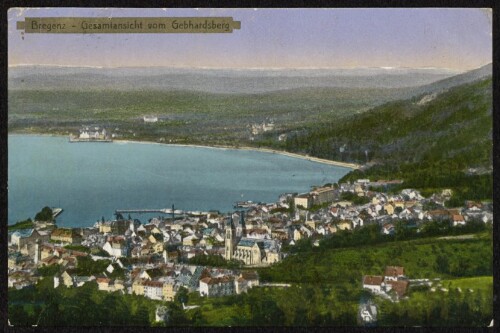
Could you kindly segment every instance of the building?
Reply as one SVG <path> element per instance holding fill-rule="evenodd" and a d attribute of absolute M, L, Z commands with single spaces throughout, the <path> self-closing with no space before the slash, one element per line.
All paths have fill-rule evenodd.
<path fill-rule="evenodd" d="M 143 119 L 145 123 L 153 123 L 158 122 L 158 117 L 156 116 L 144 116 Z"/>
<path fill-rule="evenodd" d="M 296 208 L 298 208 L 302 207 L 308 209 L 312 206 L 313 202 L 313 199 L 311 195 L 307 193 L 308 194 L 301 194 L 295 197 L 294 200 L 294 204 Z"/>
<path fill-rule="evenodd" d="M 388 292 L 392 290 L 395 292 L 396 296 L 398 299 L 403 297 L 406 293 L 409 285 L 409 281 L 407 280 L 402 280 L 394 281 L 390 280 L 392 281 L 387 281 L 386 284 L 385 288 L 387 292 Z"/>
<path fill-rule="evenodd" d="M 251 288 L 259 285 L 259 278 L 257 272 L 253 271 L 245 271 L 240 274 L 235 280 L 235 290 L 236 294 L 241 294 L 242 292 L 246 292 Z"/>
<path fill-rule="evenodd" d="M 313 199 L 313 204 L 316 205 L 323 205 L 321 204 L 332 202 L 335 198 L 335 192 L 333 186 L 329 186 L 325 187 L 321 187 L 314 190 L 310 192 L 311 195 Z"/>
<path fill-rule="evenodd" d="M 384 277 L 384 281 L 396 281 L 400 279 L 405 277 L 404 274 L 404 267 L 396 266 L 386 266 Z"/>
<path fill-rule="evenodd" d="M 363 288 L 375 293 L 381 293 L 382 291 L 382 286 L 384 279 L 382 276 L 374 276 L 368 275 L 363 277 Z"/>
<path fill-rule="evenodd" d="M 107 138 L 107 133 L 105 129 L 103 128 L 102 130 L 98 127 L 91 128 L 87 127 L 83 127 L 85 128 L 80 129 L 79 139 L 86 140 L 103 140 Z"/>
<path fill-rule="evenodd" d="M 151 281 L 147 280 L 149 281 L 143 281 L 144 291 L 144 296 L 151 299 L 158 300 L 162 300 L 163 298 L 163 289 L 164 285 L 163 282 L 159 281 Z"/>
<path fill-rule="evenodd" d="M 235 292 L 235 287 L 234 278 L 229 276 L 224 276 L 216 278 L 210 277 L 205 277 L 199 281 L 199 292 L 201 296 L 214 297 L 233 295 Z"/>
<path fill-rule="evenodd" d="M 167 278 L 163 283 L 163 289 L 162 291 L 164 300 L 167 301 L 173 301 L 175 297 L 176 293 L 177 286 L 176 285 L 175 280 L 171 279 L 172 278 Z"/>
<path fill-rule="evenodd" d="M 82 236 L 74 229 L 57 228 L 52 231 L 50 238 L 52 241 L 57 242 L 72 244 L 80 244 L 82 240 Z"/>
<path fill-rule="evenodd" d="M 231 260 L 233 259 L 242 261 L 247 265 L 268 265 L 280 261 L 281 257 L 280 250 L 280 244 L 278 240 L 272 239 L 259 239 L 246 237 L 247 233 L 243 213 L 240 213 L 240 219 L 239 226 L 241 230 L 241 237 L 237 237 L 236 228 L 234 224 L 232 215 L 229 217 L 225 227 L 225 260 Z"/>
<path fill-rule="evenodd" d="M 114 237 L 109 237 L 107 241 L 103 246 L 103 250 L 107 252 L 108 254 L 117 258 L 124 257 L 128 256 L 129 248 L 128 242 L 126 241 L 124 237 L 118 236 Z"/>

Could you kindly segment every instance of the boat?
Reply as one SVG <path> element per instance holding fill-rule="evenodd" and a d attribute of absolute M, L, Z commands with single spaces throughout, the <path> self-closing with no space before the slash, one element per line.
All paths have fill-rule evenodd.
<path fill-rule="evenodd" d="M 239 201 L 235 203 L 234 208 L 247 208 L 251 207 L 255 205 L 253 202 L 254 201 Z"/>
<path fill-rule="evenodd" d="M 63 212 L 63 209 L 61 208 L 52 208 L 53 219 L 54 218 L 55 218 Z"/>

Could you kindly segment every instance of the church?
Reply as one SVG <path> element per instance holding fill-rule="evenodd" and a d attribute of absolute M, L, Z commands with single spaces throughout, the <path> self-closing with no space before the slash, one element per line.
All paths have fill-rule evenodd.
<path fill-rule="evenodd" d="M 244 218 L 244 211 L 239 212 L 239 222 L 237 226 L 234 225 L 233 214 L 229 217 L 225 225 L 225 260 L 239 260 L 250 266 L 261 266 L 268 265 L 280 261 L 280 246 L 279 241 L 272 239 L 258 239 L 247 237 Z"/>

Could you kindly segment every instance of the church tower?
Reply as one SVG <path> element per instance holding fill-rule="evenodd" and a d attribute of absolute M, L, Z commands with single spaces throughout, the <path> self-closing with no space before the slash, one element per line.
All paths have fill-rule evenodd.
<path fill-rule="evenodd" d="M 234 251 L 235 231 L 235 227 L 234 227 L 232 215 L 231 214 L 225 226 L 225 259 L 227 260 L 231 260 L 233 256 Z"/>
<path fill-rule="evenodd" d="M 37 239 L 35 243 L 35 250 L 34 261 L 35 265 L 37 265 L 41 259 L 41 243 L 40 239 Z"/>
<path fill-rule="evenodd" d="M 241 235 L 242 237 L 246 237 L 246 230 L 245 219 L 244 214 L 245 216 L 245 211 L 241 210 L 243 211 L 240 211 L 240 222 L 241 230 Z"/>

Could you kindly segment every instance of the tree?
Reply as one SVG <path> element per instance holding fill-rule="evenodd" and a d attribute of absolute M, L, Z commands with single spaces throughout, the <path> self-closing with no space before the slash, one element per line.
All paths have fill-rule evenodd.
<path fill-rule="evenodd" d="M 183 287 L 180 287 L 175 296 L 174 300 L 175 302 L 180 304 L 184 303 L 185 304 L 188 302 L 189 298 L 188 293 L 189 293 L 187 288 Z"/>
<path fill-rule="evenodd" d="M 53 219 L 53 212 L 51 208 L 47 206 L 35 215 L 35 220 L 38 221 L 52 221 Z"/>
<path fill-rule="evenodd" d="M 447 256 L 442 254 L 439 254 L 436 258 L 435 268 L 437 272 L 448 274 L 449 272 L 449 261 Z"/>

